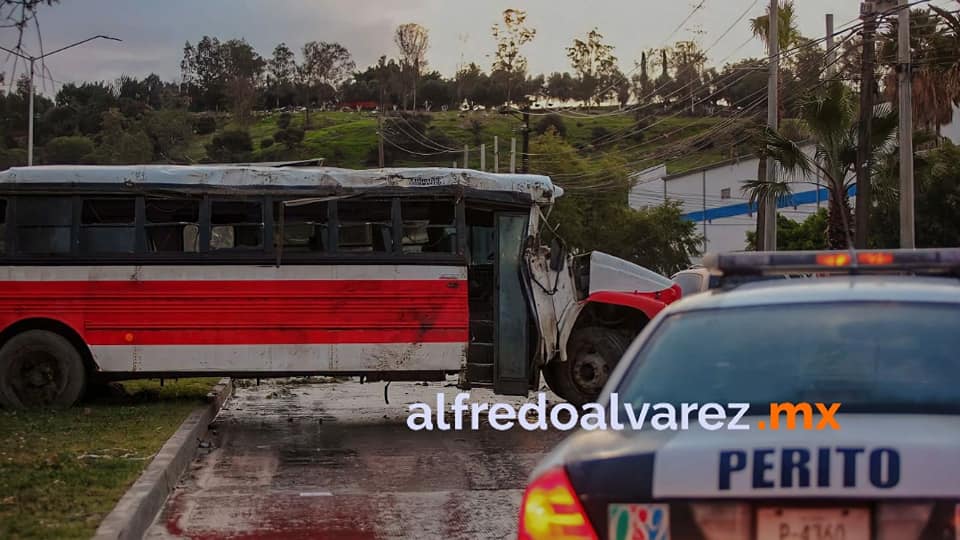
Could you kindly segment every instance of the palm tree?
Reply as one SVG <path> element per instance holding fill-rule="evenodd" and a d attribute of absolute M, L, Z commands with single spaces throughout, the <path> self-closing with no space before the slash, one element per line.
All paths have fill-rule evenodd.
<path fill-rule="evenodd" d="M 744 182 L 744 192 L 750 194 L 751 203 L 769 197 L 781 199 L 792 194 L 792 184 L 815 184 L 809 177 L 818 172 L 829 193 L 827 244 L 832 249 L 845 249 L 851 244 L 853 219 L 849 198 L 849 190 L 856 180 L 858 137 L 858 108 L 856 95 L 839 80 L 826 83 L 822 90 L 809 98 L 801 108 L 799 121 L 816 147 L 814 159 L 804 153 L 800 144 L 776 131 L 766 130 L 761 137 L 764 157 L 772 158 L 786 174 L 785 180 L 774 182 L 751 180 Z M 898 124 L 897 117 L 890 107 L 879 108 L 872 121 L 871 151 L 877 154 L 889 148 Z"/>
<path fill-rule="evenodd" d="M 912 10 L 911 15 L 911 44 L 914 69 L 912 80 L 913 110 L 916 123 L 930 131 L 939 134 L 941 126 L 952 122 L 954 106 L 960 103 L 960 19 L 953 13 L 934 7 L 930 10 Z M 886 98 L 895 103 L 899 98 L 898 72 L 894 68 L 897 64 L 897 25 L 894 21 L 881 40 L 881 62 L 893 67 L 885 74 Z"/>
<path fill-rule="evenodd" d="M 796 16 L 795 8 L 793 0 L 785 0 L 778 10 L 778 35 L 779 47 L 782 52 L 798 44 L 803 37 L 800 32 Z M 754 36 L 762 40 L 765 45 L 769 46 L 769 7 L 766 14 L 750 20 L 751 30 Z"/>

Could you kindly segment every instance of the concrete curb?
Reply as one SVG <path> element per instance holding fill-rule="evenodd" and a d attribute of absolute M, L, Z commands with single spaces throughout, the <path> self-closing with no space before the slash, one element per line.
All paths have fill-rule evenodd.
<path fill-rule="evenodd" d="M 209 403 L 192 412 L 158 452 L 150 464 L 101 523 L 94 536 L 94 540 L 141 539 L 162 508 L 169 494 L 177 484 L 180 477 L 195 457 L 198 448 L 197 441 L 205 435 L 209 426 L 232 391 L 232 380 L 224 377 L 208 394 Z"/>

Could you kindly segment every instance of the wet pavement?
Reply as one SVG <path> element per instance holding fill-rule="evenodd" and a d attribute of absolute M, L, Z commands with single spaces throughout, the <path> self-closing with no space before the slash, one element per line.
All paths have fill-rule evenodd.
<path fill-rule="evenodd" d="M 240 386 L 216 420 L 210 444 L 186 472 L 146 538 L 239 539 L 293 538 L 300 539 L 515 539 L 520 500 L 527 477 L 540 458 L 564 436 L 559 432 L 495 431 L 484 423 L 480 431 L 412 432 L 406 425 L 408 403 L 423 402 L 435 404 L 438 391 L 447 394 L 447 410 L 458 390 L 449 383 L 392 383 L 389 389 L 390 405 L 384 404 L 383 383 L 264 381 L 258 386 Z M 522 403 L 536 400 L 495 396 L 488 390 L 472 390 L 471 401 Z"/>

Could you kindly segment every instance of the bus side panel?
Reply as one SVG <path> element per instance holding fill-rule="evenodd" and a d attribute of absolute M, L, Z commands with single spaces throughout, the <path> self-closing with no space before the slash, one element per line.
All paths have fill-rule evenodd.
<path fill-rule="evenodd" d="M 100 370 L 110 372 L 260 371 L 265 372 L 458 371 L 469 338 L 466 269 L 461 267 L 395 266 L 307 266 L 289 267 L 211 266 L 151 267 L 8 267 L 0 283 L 0 326 L 9 318 L 50 317 L 74 326 L 89 345 Z"/>

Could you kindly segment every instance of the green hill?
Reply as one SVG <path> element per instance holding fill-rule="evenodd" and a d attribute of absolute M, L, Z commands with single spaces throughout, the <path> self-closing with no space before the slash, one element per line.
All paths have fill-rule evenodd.
<path fill-rule="evenodd" d="M 603 114 L 580 118 L 567 116 L 560 118 L 564 139 L 588 158 L 611 152 L 640 167 L 666 162 L 671 173 L 719 161 L 746 152 L 737 145 L 736 137 L 742 137 L 745 123 L 720 117 L 652 117 L 645 120 L 647 126 L 638 137 L 634 119 L 631 115 Z M 387 140 L 388 166 L 451 166 L 455 160 L 458 166 L 463 166 L 463 145 L 470 145 L 469 167 L 480 168 L 479 144 L 487 144 L 486 164 L 489 171 L 493 169 L 493 137 L 499 137 L 501 173 L 509 169 L 510 137 L 517 137 L 517 152 L 521 151 L 521 120 L 515 116 L 488 112 L 460 112 L 448 111 L 401 116 L 394 112 L 385 117 Z M 377 165 L 378 125 L 377 114 L 368 112 L 310 112 L 310 128 L 305 129 L 302 143 L 289 148 L 277 141 L 265 148 L 263 140 L 272 140 L 279 129 L 279 113 L 259 114 L 247 129 L 253 142 L 252 161 L 277 161 L 323 157 L 328 165 L 350 168 L 364 168 Z M 206 147 L 216 133 L 194 138 L 189 151 L 189 158 L 198 163 L 207 160 Z M 304 128 L 304 112 L 290 113 L 290 128 Z M 534 137 L 545 116 L 536 113 L 530 117 Z M 243 129 L 223 117 L 221 130 Z"/>

